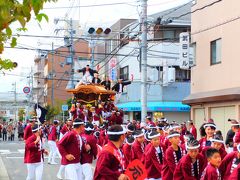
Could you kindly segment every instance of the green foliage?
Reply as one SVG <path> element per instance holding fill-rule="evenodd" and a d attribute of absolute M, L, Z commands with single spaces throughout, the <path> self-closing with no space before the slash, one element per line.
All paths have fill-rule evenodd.
<path fill-rule="evenodd" d="M 46 14 L 40 13 L 40 10 L 42 10 L 45 3 L 48 2 L 55 2 L 58 0 L 0 0 L 0 55 L 4 51 L 4 47 L 5 43 L 9 40 L 11 40 L 11 47 L 15 47 L 17 44 L 17 39 L 16 37 L 12 37 L 12 30 L 10 26 L 11 24 L 15 22 L 19 22 L 20 26 L 20 27 L 15 30 L 19 31 L 25 31 L 27 30 L 25 26 L 32 18 L 31 12 L 34 12 L 35 18 L 39 23 L 41 22 L 43 18 L 47 21 L 48 21 L 48 17 Z M 10 70 L 14 68 L 13 63 L 9 63 L 9 59 L 5 60 L 0 57 L 0 70 Z"/>
<path fill-rule="evenodd" d="M 25 114 L 25 110 L 23 109 L 19 109 L 18 112 L 19 121 L 23 121 L 24 119 Z"/>
<path fill-rule="evenodd" d="M 47 109 L 48 113 L 46 115 L 46 120 L 53 120 L 54 117 L 60 113 L 59 108 L 50 106 L 51 105 L 47 105 L 45 108 Z"/>

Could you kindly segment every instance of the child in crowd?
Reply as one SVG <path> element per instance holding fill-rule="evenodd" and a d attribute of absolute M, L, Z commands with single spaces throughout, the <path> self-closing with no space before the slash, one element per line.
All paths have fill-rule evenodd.
<path fill-rule="evenodd" d="M 173 174 L 176 167 L 181 158 L 185 155 L 185 151 L 179 146 L 180 142 L 180 133 L 176 131 L 170 131 L 169 135 L 167 137 L 169 140 L 171 144 L 172 145 L 168 147 L 165 154 L 167 155 L 164 158 L 162 170 L 162 180 L 168 180 L 173 179 Z"/>
<path fill-rule="evenodd" d="M 199 152 L 200 145 L 198 141 L 194 139 L 187 141 L 187 145 L 186 148 L 188 152 L 187 155 L 183 156 L 176 168 L 174 172 L 174 180 L 184 180 L 182 179 L 191 180 L 196 180 L 200 179 L 202 172 L 204 168 L 204 161 L 203 157 Z"/>
<path fill-rule="evenodd" d="M 210 148 L 206 151 L 207 161 L 208 159 L 208 164 L 204 171 L 203 171 L 202 175 L 201 180 L 220 180 L 222 179 L 221 176 L 219 169 L 218 169 L 221 163 L 221 156 L 218 150 L 214 148 Z"/>
<path fill-rule="evenodd" d="M 148 180 L 160 180 L 161 178 L 161 172 L 163 163 L 163 159 L 165 154 L 165 149 L 163 145 L 161 144 L 160 143 L 160 134 L 156 131 L 151 131 L 153 132 L 149 133 L 148 137 L 151 141 L 151 142 L 147 151 L 145 151 L 145 159 L 144 164 L 147 171 L 148 176 Z"/>

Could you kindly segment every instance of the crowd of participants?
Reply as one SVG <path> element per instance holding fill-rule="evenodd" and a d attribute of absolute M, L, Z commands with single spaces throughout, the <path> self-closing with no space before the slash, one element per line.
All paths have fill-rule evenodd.
<path fill-rule="evenodd" d="M 48 163 L 52 165 L 57 164 L 55 160 L 56 156 L 61 157 L 61 166 L 56 176 L 59 179 L 82 180 L 109 180 L 113 179 L 126 180 L 130 178 L 124 172 L 133 160 L 137 159 L 141 161 L 145 168 L 147 173 L 147 179 L 152 180 L 180 180 L 184 179 L 189 180 L 215 180 L 240 179 L 240 123 L 235 120 L 230 120 L 231 127 L 225 144 L 221 133 L 212 119 L 206 122 L 201 127 L 199 132 L 196 128 L 191 120 L 186 123 L 178 124 L 175 122 L 169 122 L 164 118 L 160 118 L 153 121 L 151 117 L 146 117 L 145 122 L 133 121 L 123 125 L 123 114 L 122 110 L 118 110 L 111 102 L 107 102 L 98 107 L 88 107 L 77 103 L 75 107 L 70 110 L 71 118 L 68 119 L 62 127 L 56 119 L 51 125 L 45 124 L 39 126 L 34 119 L 30 120 L 29 125 L 25 128 L 24 137 L 26 144 L 24 161 L 27 165 L 28 169 L 28 175 L 27 180 L 35 179 L 42 179 L 43 163 L 43 154 L 48 154 Z M 48 142 L 49 152 L 46 149 L 46 142 Z M 199 141 L 196 137 L 200 137 Z"/>

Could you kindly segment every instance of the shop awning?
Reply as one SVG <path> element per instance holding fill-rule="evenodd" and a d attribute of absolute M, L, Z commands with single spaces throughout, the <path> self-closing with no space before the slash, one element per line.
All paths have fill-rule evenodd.
<path fill-rule="evenodd" d="M 213 91 L 203 92 L 192 94 L 185 98 L 183 101 L 184 104 L 194 105 L 195 104 L 211 103 L 220 102 L 233 101 L 240 100 L 240 88 L 238 87 L 236 88 L 232 88 L 217 90 Z"/>
<path fill-rule="evenodd" d="M 152 112 L 158 111 L 161 112 L 189 112 L 190 110 L 190 106 L 183 104 L 181 103 L 183 102 L 148 102 L 147 105 L 147 111 Z M 128 103 L 123 103 L 117 104 L 117 106 L 119 109 L 123 109 L 123 111 L 129 111 L 127 112 L 136 111 L 141 111 L 141 103 L 139 102 L 126 102 Z"/>

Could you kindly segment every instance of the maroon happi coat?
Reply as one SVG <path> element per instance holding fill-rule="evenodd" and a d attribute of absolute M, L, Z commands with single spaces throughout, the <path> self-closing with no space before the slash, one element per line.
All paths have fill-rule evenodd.
<path fill-rule="evenodd" d="M 85 151 L 85 149 L 83 145 L 83 141 L 79 138 L 81 138 L 79 134 L 74 130 L 72 130 L 64 136 L 63 137 L 58 143 L 58 147 L 59 151 L 62 156 L 61 164 L 64 165 L 79 163 L 80 163 L 80 160 L 82 151 Z M 75 158 L 74 160 L 70 161 L 66 159 L 66 155 L 69 155 L 67 154 L 72 154 Z"/>
<path fill-rule="evenodd" d="M 145 146 L 144 153 L 145 155 L 146 153 L 150 148 L 152 145 L 153 144 L 149 143 Z"/>
<path fill-rule="evenodd" d="M 68 132 L 71 131 L 71 130 L 70 126 L 69 129 L 66 124 L 65 124 L 60 131 L 63 135 Z"/>
<path fill-rule="evenodd" d="M 234 161 L 236 160 L 238 152 L 237 151 L 233 151 L 235 152 L 232 152 L 226 155 L 224 159 L 223 159 L 221 164 L 219 168 L 219 169 L 224 180 L 229 178 L 229 177 L 233 171 L 234 169 L 233 165 L 232 167 Z"/>
<path fill-rule="evenodd" d="M 233 138 L 233 142 L 237 144 L 239 144 L 240 142 L 240 130 L 238 130 L 235 134 Z M 235 145 L 234 150 L 235 151 L 237 151 L 237 147 Z"/>
<path fill-rule="evenodd" d="M 55 141 L 57 140 L 57 130 L 56 126 L 52 125 L 52 127 L 50 127 L 49 135 L 48 136 L 48 140 Z"/>
<path fill-rule="evenodd" d="M 199 150 L 201 153 L 202 149 L 203 149 L 208 146 L 206 146 L 206 141 L 207 141 L 206 137 L 204 137 L 199 140 L 200 148 Z"/>
<path fill-rule="evenodd" d="M 143 143 L 141 144 L 139 141 L 135 140 L 132 146 L 133 156 L 133 160 L 138 159 L 142 162 L 144 162 L 144 149 L 145 147 Z"/>
<path fill-rule="evenodd" d="M 190 128 L 190 133 L 194 136 L 195 140 L 197 137 L 197 131 L 194 125 Z"/>
<path fill-rule="evenodd" d="M 32 134 L 27 140 L 25 146 L 24 163 L 36 163 L 41 162 L 41 157 L 43 162 L 43 153 L 44 151 L 45 150 L 41 149 L 39 141 L 36 145 L 34 142 L 35 140 L 36 142 L 37 136 L 34 134 Z"/>
<path fill-rule="evenodd" d="M 182 179 L 189 180 L 199 180 L 204 169 L 204 160 L 202 155 L 200 154 L 199 153 L 196 159 L 198 175 L 196 177 L 194 170 L 194 168 L 191 157 L 187 154 L 188 155 L 183 156 L 176 167 L 175 171 L 174 172 L 174 180 L 184 180 Z"/>
<path fill-rule="evenodd" d="M 126 142 L 123 146 L 123 148 L 122 148 L 125 160 L 126 166 L 124 167 L 127 167 L 130 162 L 131 162 L 133 158 L 132 145 L 131 145 L 127 143 Z"/>
<path fill-rule="evenodd" d="M 95 170 L 94 175 L 94 180 L 117 180 L 121 173 L 122 175 L 123 171 L 123 167 L 121 165 L 119 160 L 111 153 L 103 148 L 103 149 L 100 154 L 97 161 Z M 109 146 L 115 150 L 118 151 L 118 150 L 114 144 L 110 141 L 109 141 L 107 145 L 108 146 Z"/>
<path fill-rule="evenodd" d="M 108 143 L 108 136 L 106 134 L 106 130 L 104 129 L 100 131 L 100 135 L 98 140 L 98 144 L 103 147 L 104 145 Z"/>
<path fill-rule="evenodd" d="M 177 159 L 175 159 L 176 153 L 172 147 L 173 146 L 169 146 L 166 151 L 163 163 L 162 172 L 162 180 L 168 180 L 173 179 L 173 174 L 175 170 L 177 163 L 178 165 Z M 183 149 L 181 147 L 180 149 L 182 152 L 181 156 L 185 155 L 185 151 L 181 150 Z"/>
<path fill-rule="evenodd" d="M 150 178 L 154 178 L 156 179 L 161 178 L 162 165 L 164 165 L 161 162 L 156 149 L 151 143 L 147 151 L 145 153 L 145 157 L 144 164 L 147 171 L 147 177 Z M 165 152 L 165 148 L 163 146 L 159 146 L 160 150 L 161 148 L 162 158 L 164 158 Z"/>
<path fill-rule="evenodd" d="M 97 148 L 97 141 L 95 137 L 91 134 L 82 134 L 82 139 L 84 143 L 90 145 L 91 149 L 89 152 L 83 151 L 82 153 L 81 160 L 81 164 L 88 163 L 92 164 L 93 159 L 96 159 L 98 151 Z"/>
<path fill-rule="evenodd" d="M 240 178 L 240 164 L 238 164 L 237 168 L 235 168 L 229 178 L 229 180 L 239 180 Z"/>
<path fill-rule="evenodd" d="M 206 167 L 208 162 L 207 159 L 206 155 L 206 151 L 212 147 L 210 146 L 206 146 L 206 147 L 202 149 L 201 154 L 204 158 L 204 169 Z M 227 153 L 224 147 L 223 147 L 219 149 L 219 151 L 222 161 L 224 159 L 227 154 Z"/>
<path fill-rule="evenodd" d="M 25 129 L 24 132 L 24 138 L 25 142 L 31 135 L 32 137 L 33 132 L 32 134 L 32 128 L 31 124 L 28 124 Z"/>
<path fill-rule="evenodd" d="M 206 168 L 204 170 L 202 174 L 201 180 L 222 180 L 221 175 L 218 169 L 212 165 L 210 164 L 208 164 Z"/>

